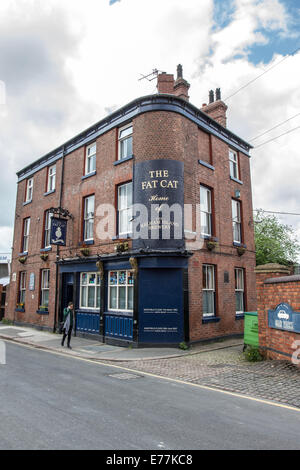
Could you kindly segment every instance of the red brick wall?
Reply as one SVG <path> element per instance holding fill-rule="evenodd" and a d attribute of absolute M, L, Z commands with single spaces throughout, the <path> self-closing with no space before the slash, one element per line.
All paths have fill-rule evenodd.
<path fill-rule="evenodd" d="M 274 329 L 268 327 L 268 310 L 273 310 L 281 303 L 288 303 L 292 307 L 294 311 L 300 311 L 300 280 L 295 281 L 295 276 L 288 276 L 288 270 L 283 271 L 278 268 L 280 272 L 273 271 L 269 270 L 264 272 L 256 272 L 257 286 L 257 304 L 259 331 L 259 344 L 262 349 L 263 354 L 268 358 L 273 359 L 290 360 L 295 350 L 292 346 L 295 341 L 300 341 L 300 334 Z M 278 282 L 278 277 L 286 276 L 285 282 Z"/>
<path fill-rule="evenodd" d="M 212 135 L 210 142 L 207 136 L 195 123 L 176 113 L 164 111 L 157 111 L 140 114 L 133 121 L 133 151 L 136 161 L 165 158 L 184 161 L 185 203 L 194 205 L 194 210 L 199 201 L 200 183 L 213 188 L 214 198 L 214 236 L 219 239 L 219 245 L 214 252 L 209 252 L 205 246 L 200 250 L 196 251 L 190 260 L 189 269 L 190 335 L 192 341 L 239 333 L 243 332 L 243 321 L 235 319 L 234 267 L 241 267 L 245 269 L 246 281 L 246 310 L 256 310 L 254 237 L 253 233 L 251 184 L 249 158 L 240 152 L 240 176 L 243 186 L 229 179 L 228 145 Z M 8 317 L 13 320 L 30 323 L 51 328 L 54 324 L 56 248 L 52 247 L 47 261 L 41 261 L 40 250 L 42 246 L 44 212 L 51 207 L 59 205 L 59 190 L 61 175 L 61 160 L 56 163 L 56 192 L 44 197 L 47 168 L 42 169 L 34 174 L 33 202 L 23 206 L 26 181 L 19 182 L 17 198 L 12 267 L 12 272 L 17 274 L 16 281 L 12 282 L 9 296 Z M 84 166 L 85 148 L 81 147 L 65 157 L 65 163 L 62 207 L 68 209 L 75 219 L 68 221 L 67 247 L 60 248 L 60 257 L 74 257 L 81 247 L 83 197 L 95 193 L 95 209 L 99 204 L 108 203 L 115 204 L 116 185 L 132 180 L 133 159 L 114 166 L 117 156 L 117 130 L 113 129 L 97 139 L 96 175 L 82 180 Z M 202 324 L 202 263 L 217 265 L 217 314 L 221 319 L 219 323 Z M 239 256 L 232 240 L 232 227 L 231 198 L 235 196 L 235 189 L 240 189 L 241 196 L 243 223 L 243 241 L 247 246 L 246 254 Z M 50 268 L 50 290 L 49 315 L 36 315 L 39 303 L 39 289 L 40 271 L 44 268 Z M 14 312 L 17 300 L 20 271 L 27 271 L 27 287 L 30 273 L 35 273 L 35 291 L 26 290 L 26 313 Z M 29 252 L 25 265 L 18 261 L 21 244 L 23 218 L 31 217 Z M 90 247 L 90 255 L 113 252 L 115 242 L 98 240 L 95 232 L 95 244 Z M 211 164 L 215 167 L 214 171 L 198 163 L 198 159 L 204 159 L 211 150 L 212 156 Z M 224 270 L 229 272 L 229 283 L 224 284 Z M 95 216 L 95 228 L 98 220 Z M 195 216 L 193 222 L 196 230 Z"/>

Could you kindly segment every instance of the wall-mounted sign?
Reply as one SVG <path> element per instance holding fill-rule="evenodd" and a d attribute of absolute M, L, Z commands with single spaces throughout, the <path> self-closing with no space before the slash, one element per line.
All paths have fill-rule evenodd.
<path fill-rule="evenodd" d="M 183 215 L 184 203 L 184 166 L 183 162 L 173 160 L 162 159 L 140 162 L 136 163 L 134 167 L 134 196 L 133 200 L 134 204 L 133 217 L 133 249 L 145 248 L 160 249 L 158 248 L 176 249 L 184 247 L 184 219 Z"/>
<path fill-rule="evenodd" d="M 29 289 L 30 291 L 34 291 L 35 289 L 35 273 L 30 273 L 29 284 Z"/>
<path fill-rule="evenodd" d="M 67 222 L 67 220 L 65 219 L 58 218 L 52 217 L 51 222 L 51 244 L 65 246 L 66 244 Z"/>
<path fill-rule="evenodd" d="M 300 312 L 294 312 L 292 308 L 289 304 L 285 303 L 280 303 L 275 310 L 268 310 L 268 324 L 269 328 L 272 328 L 287 331 L 300 333 Z"/>

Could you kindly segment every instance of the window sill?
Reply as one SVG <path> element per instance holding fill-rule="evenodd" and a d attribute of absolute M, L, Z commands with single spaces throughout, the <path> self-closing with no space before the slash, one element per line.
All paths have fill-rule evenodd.
<path fill-rule="evenodd" d="M 82 176 L 81 180 L 84 180 L 95 175 L 96 175 L 97 171 L 96 173 L 96 170 L 92 172 L 83 176 Z"/>
<path fill-rule="evenodd" d="M 243 185 L 243 182 L 240 180 L 231 176 L 230 175 L 230 179 L 235 182 L 241 185 Z"/>
<path fill-rule="evenodd" d="M 124 240 L 131 239 L 132 237 L 132 233 L 127 233 L 129 234 L 123 234 L 117 235 L 113 237 L 112 238 L 113 241 L 120 240 Z"/>
<path fill-rule="evenodd" d="M 23 312 L 24 314 L 25 310 L 26 309 L 18 308 L 17 308 L 16 307 L 15 312 Z"/>
<path fill-rule="evenodd" d="M 25 206 L 31 203 L 32 202 L 32 198 L 31 200 L 23 202 L 23 206 Z"/>
<path fill-rule="evenodd" d="M 132 156 L 127 157 L 120 160 L 115 161 L 113 164 L 115 166 L 116 166 L 122 163 L 133 159 L 134 158 L 133 154 Z"/>
<path fill-rule="evenodd" d="M 89 239 L 91 240 L 85 240 L 81 242 L 79 242 L 79 246 L 84 247 L 87 245 L 94 245 L 94 243 L 95 243 L 93 239 Z"/>
<path fill-rule="evenodd" d="M 240 313 L 242 314 L 236 314 L 235 317 L 236 320 L 243 320 L 244 318 L 244 313 Z"/>
<path fill-rule="evenodd" d="M 52 251 L 52 247 L 48 247 L 40 249 L 41 254 L 42 253 Z"/>
<path fill-rule="evenodd" d="M 49 195 L 55 193 L 55 189 L 53 190 L 51 190 L 44 193 L 44 196 L 48 196 Z"/>
<path fill-rule="evenodd" d="M 204 161 L 200 160 L 198 160 L 198 163 L 201 165 L 206 167 L 207 168 L 208 168 L 213 171 L 215 170 L 215 167 L 212 165 Z"/>
<path fill-rule="evenodd" d="M 105 310 L 104 315 L 118 316 L 133 317 L 133 311 L 124 311 L 112 310 L 108 310 L 110 311 L 106 311 Z"/>
<path fill-rule="evenodd" d="M 40 315 L 49 315 L 49 311 L 41 310 L 37 310 L 36 313 Z"/>
<path fill-rule="evenodd" d="M 217 323 L 221 320 L 220 317 L 217 317 L 213 316 L 211 317 L 203 317 L 202 320 L 202 324 L 211 323 Z"/>
<path fill-rule="evenodd" d="M 18 256 L 19 257 L 23 257 L 28 256 L 28 251 L 24 251 L 26 252 L 19 253 Z"/>

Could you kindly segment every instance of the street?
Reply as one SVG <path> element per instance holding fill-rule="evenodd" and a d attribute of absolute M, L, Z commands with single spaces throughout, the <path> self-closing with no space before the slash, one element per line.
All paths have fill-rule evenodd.
<path fill-rule="evenodd" d="M 85 361 L 17 345 L 7 342 L 7 365 L 0 365 L 0 449 L 85 449 L 154 450 L 158 451 L 188 449 L 300 449 L 300 412 L 295 410 L 233 396 L 184 383 L 180 383 L 123 369 Z"/>

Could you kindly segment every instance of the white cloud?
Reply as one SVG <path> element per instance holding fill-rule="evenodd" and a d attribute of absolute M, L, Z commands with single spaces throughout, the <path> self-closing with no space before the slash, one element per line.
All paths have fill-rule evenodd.
<path fill-rule="evenodd" d="M 177 64 L 182 62 L 185 78 L 191 82 L 191 103 L 199 106 L 206 101 L 209 89 L 221 87 L 224 99 L 284 57 L 275 53 L 270 63 L 253 64 L 247 59 L 253 45 L 268 43 L 266 32 L 288 36 L 290 20 L 282 0 L 236 0 L 225 5 L 223 13 L 230 15 L 226 26 L 220 29 L 213 22 L 213 0 L 123 0 L 110 5 L 108 0 L 47 0 L 1 0 L 0 9 L 0 44 L 7 44 L 0 56 L 0 70 L 6 70 L 6 77 L 0 76 L 0 80 L 7 81 L 7 105 L 4 113 L 0 108 L 0 154 L 3 161 L 8 162 L 6 174 L 1 176 L 1 186 L 7 197 L 2 206 L 2 215 L 9 199 L 10 214 L 2 218 L 2 225 L 6 226 L 12 223 L 15 199 L 15 172 L 106 115 L 110 111 L 137 97 L 156 92 L 156 81 L 138 80 L 141 74 L 147 74 L 155 68 L 175 74 Z M 298 82 L 300 54 L 289 58 L 229 100 L 228 123 L 231 130 L 247 140 L 295 114 L 299 108 L 300 92 Z M 274 210 L 299 211 L 300 190 L 297 181 L 298 169 L 297 132 L 252 151 L 252 166 L 254 206 Z M 294 120 L 255 142 L 257 144 L 296 126 L 298 121 Z M 297 224 L 293 218 L 290 223 Z"/>

